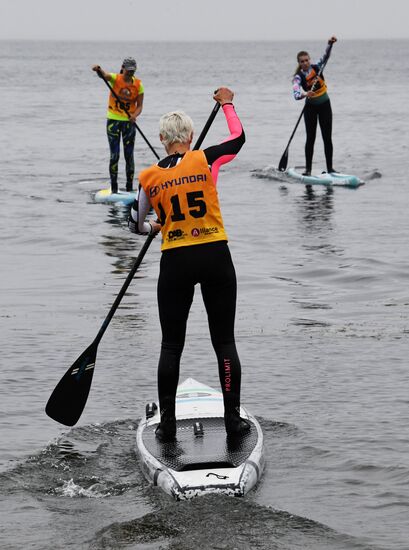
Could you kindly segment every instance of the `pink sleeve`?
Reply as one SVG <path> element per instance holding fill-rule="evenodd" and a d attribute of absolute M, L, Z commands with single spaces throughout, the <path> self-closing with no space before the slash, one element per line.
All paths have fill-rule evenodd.
<path fill-rule="evenodd" d="M 240 121 L 232 104 L 226 104 L 222 106 L 223 110 L 228 126 L 231 135 L 221 142 L 223 143 L 239 138 L 243 134 L 243 130 L 242 125 Z M 219 171 L 220 167 L 224 164 L 229 162 L 235 158 L 236 154 L 225 154 L 220 157 L 212 164 L 211 171 L 213 179 L 216 186 Z"/>

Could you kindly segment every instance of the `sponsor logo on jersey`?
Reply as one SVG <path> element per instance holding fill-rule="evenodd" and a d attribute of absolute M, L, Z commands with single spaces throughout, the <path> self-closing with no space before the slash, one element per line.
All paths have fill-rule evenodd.
<path fill-rule="evenodd" d="M 194 237 L 198 237 L 201 235 L 208 235 L 220 232 L 218 227 L 204 227 L 202 228 L 193 228 L 191 231 L 191 235 Z"/>
<path fill-rule="evenodd" d="M 129 89 L 125 87 L 126 88 L 121 88 L 118 95 L 122 98 L 127 99 L 131 96 L 131 93 Z"/>
<path fill-rule="evenodd" d="M 206 182 L 207 178 L 206 174 L 199 174 L 197 175 L 193 175 L 176 178 L 171 179 L 164 182 L 159 186 L 158 185 L 152 186 L 149 190 L 149 196 L 152 198 L 156 196 L 160 192 L 161 188 L 163 190 L 177 186 L 192 183 L 197 183 Z"/>
<path fill-rule="evenodd" d="M 207 178 L 206 174 L 197 174 L 199 175 L 182 176 L 184 177 L 175 178 L 166 181 L 161 184 L 161 189 L 166 189 L 174 187 L 172 186 L 177 186 L 190 183 L 204 182 Z"/>
<path fill-rule="evenodd" d="M 183 230 L 179 229 L 175 229 L 175 230 L 168 231 L 167 236 L 167 240 L 168 242 L 172 242 L 177 240 L 184 239 L 186 234 L 185 233 Z"/>
<path fill-rule="evenodd" d="M 160 187 L 158 186 L 154 186 L 150 188 L 149 193 L 149 194 L 151 198 L 156 196 L 160 191 Z"/>

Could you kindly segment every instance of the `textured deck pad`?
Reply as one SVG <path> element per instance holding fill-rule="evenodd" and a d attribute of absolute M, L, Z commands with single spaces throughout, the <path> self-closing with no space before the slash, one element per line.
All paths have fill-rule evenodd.
<path fill-rule="evenodd" d="M 247 459 L 256 445 L 258 439 L 256 427 L 251 423 L 251 430 L 243 436 L 227 438 L 223 417 L 211 418 L 182 419 L 177 421 L 176 442 L 162 443 L 154 436 L 157 423 L 144 429 L 143 436 L 143 443 L 149 452 L 167 467 L 176 471 L 193 470 L 220 467 L 237 467 Z M 200 421 L 203 426 L 203 436 L 194 436 L 193 423 Z"/>

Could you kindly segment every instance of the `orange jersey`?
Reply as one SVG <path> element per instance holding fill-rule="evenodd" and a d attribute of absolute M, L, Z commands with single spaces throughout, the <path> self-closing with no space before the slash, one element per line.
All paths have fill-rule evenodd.
<path fill-rule="evenodd" d="M 188 151 L 177 165 L 171 168 L 164 168 L 154 165 L 140 173 L 139 180 L 162 225 L 162 250 L 211 242 L 227 240 L 220 209 L 217 191 L 203 151 Z"/>
<path fill-rule="evenodd" d="M 323 77 L 318 76 L 317 66 L 313 65 L 312 64 L 312 68 L 308 75 L 302 75 L 305 83 L 305 89 L 308 91 L 313 90 L 315 94 L 315 98 L 319 97 L 323 95 L 327 92 L 327 86 L 325 81 Z"/>
<path fill-rule="evenodd" d="M 132 83 L 126 82 L 122 74 L 113 74 L 111 76 L 111 85 L 116 94 L 121 100 L 121 101 L 131 115 L 136 112 L 137 104 L 137 99 L 139 95 L 144 93 L 142 81 L 132 76 Z M 110 119 L 119 120 L 129 120 L 127 113 L 121 107 L 120 103 L 112 93 L 110 93 L 109 100 L 107 117 Z"/>

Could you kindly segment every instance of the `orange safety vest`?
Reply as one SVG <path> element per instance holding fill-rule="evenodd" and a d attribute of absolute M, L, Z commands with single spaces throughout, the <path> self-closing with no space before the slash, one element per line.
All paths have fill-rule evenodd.
<path fill-rule="evenodd" d="M 135 77 L 132 77 L 132 83 L 126 82 L 123 74 L 111 74 L 111 85 L 117 96 L 119 97 L 126 108 L 131 115 L 136 111 L 137 105 L 137 98 L 143 91 L 143 86 L 141 81 Z M 109 100 L 107 116 L 109 119 L 120 120 L 129 120 L 129 118 L 125 111 L 121 108 L 120 103 L 111 92 L 109 96 Z"/>
<path fill-rule="evenodd" d="M 301 71 L 299 72 L 301 79 L 301 84 L 305 91 L 310 91 L 314 85 L 314 89 L 315 98 L 319 97 L 323 95 L 327 92 L 327 86 L 325 81 L 323 77 L 318 75 L 317 65 L 312 65 L 311 70 L 308 75 L 304 75 Z M 314 83 L 316 79 L 316 85 Z"/>
<path fill-rule="evenodd" d="M 164 168 L 154 165 L 139 174 L 139 180 L 151 203 L 162 225 L 162 251 L 174 248 L 218 241 L 227 241 L 227 236 L 224 227 L 220 209 L 217 190 L 215 185 L 204 152 L 200 151 L 187 151 L 184 156 L 177 165 L 171 168 Z"/>

